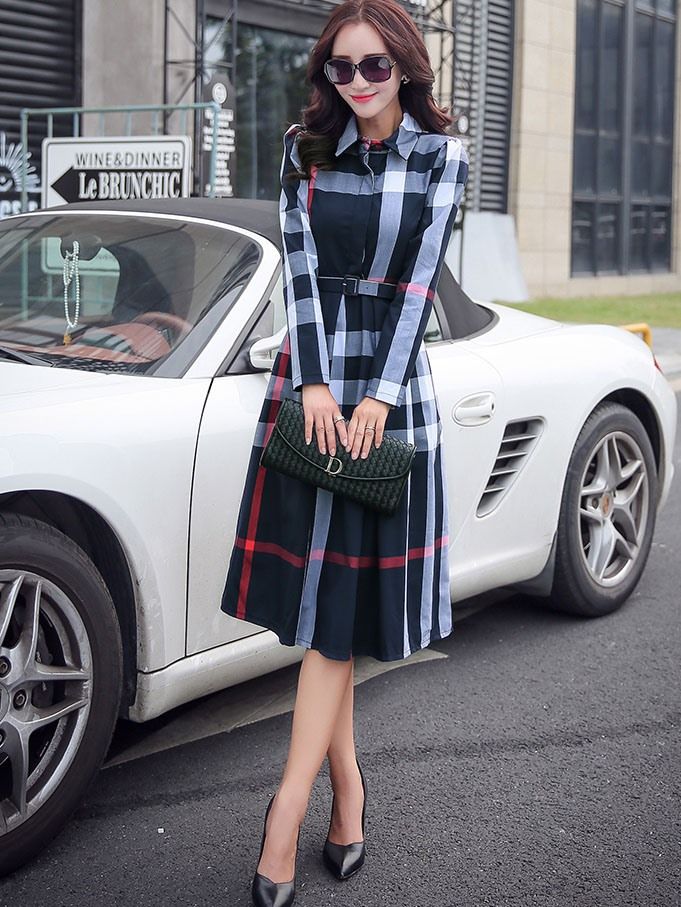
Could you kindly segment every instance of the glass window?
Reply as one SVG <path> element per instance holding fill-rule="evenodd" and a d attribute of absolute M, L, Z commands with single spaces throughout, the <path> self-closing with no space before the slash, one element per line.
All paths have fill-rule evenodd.
<path fill-rule="evenodd" d="M 621 101 L 623 52 L 622 41 L 623 31 L 622 27 L 624 11 L 622 7 L 604 4 L 602 17 L 599 65 L 600 84 L 599 93 L 599 127 L 601 131 L 619 134 L 621 126 Z"/>
<path fill-rule="evenodd" d="M 621 187 L 622 151 L 621 137 L 607 138 L 602 136 L 599 141 L 598 148 L 599 152 L 598 169 L 598 186 L 600 195 L 619 195 Z"/>
<path fill-rule="evenodd" d="M 596 129 L 596 91 L 597 65 L 596 40 L 597 4 L 596 0 L 583 0 L 579 3 L 577 18 L 577 48 L 576 61 L 579 77 L 576 88 L 576 127 L 579 131 Z"/>
<path fill-rule="evenodd" d="M 575 134 L 574 150 L 575 157 L 574 166 L 574 188 L 576 192 L 585 193 L 595 195 L 597 191 L 596 172 L 597 150 L 597 139 L 595 134 Z"/>
<path fill-rule="evenodd" d="M 669 269 L 669 265 L 671 241 L 671 207 L 653 207 L 651 214 L 650 232 L 651 236 L 651 269 L 665 271 Z"/>
<path fill-rule="evenodd" d="M 283 134 L 290 123 L 301 121 L 301 109 L 307 102 L 309 91 L 305 76 L 309 55 L 316 38 L 238 22 L 237 32 L 236 67 L 235 153 L 232 157 L 232 179 L 235 195 L 239 197 L 278 200 L 280 193 L 280 168 L 283 149 Z M 227 23 L 222 34 L 211 44 L 223 21 L 209 17 L 205 34 L 205 42 L 215 66 L 219 66 L 218 57 L 224 57 L 231 44 L 231 22 Z"/>
<path fill-rule="evenodd" d="M 572 274 L 622 273 L 645 270 L 669 270 L 671 263 L 671 218 L 675 84 L 676 0 L 577 0 L 577 56 L 573 182 Z M 625 83 L 630 76 L 632 91 L 625 93 Z M 624 123 L 630 124 L 631 133 L 624 133 Z M 632 59 L 627 58 L 627 48 L 632 48 Z"/>
<path fill-rule="evenodd" d="M 597 245 L 597 272 L 617 272 L 619 261 L 619 232 L 620 206 L 601 204 L 599 208 Z"/>
<path fill-rule="evenodd" d="M 144 373 L 161 361 L 218 305 L 227 311 L 243 291 L 261 258 L 258 244 L 233 231 L 181 219 L 97 214 L 36 214 L 18 221 L 9 220 L 0 225 L 0 344 L 46 358 L 54 365 L 91 370 Z"/>
<path fill-rule="evenodd" d="M 632 142 L 632 154 L 631 169 L 632 191 L 635 197 L 639 198 L 648 196 L 649 192 L 651 165 L 651 150 L 649 142 L 645 138 L 635 137 Z"/>
<path fill-rule="evenodd" d="M 588 274 L 594 271 L 594 253 L 593 230 L 594 205 L 576 202 L 573 207 L 572 230 L 573 272 L 579 274 Z"/>
<path fill-rule="evenodd" d="M 652 73 L 652 57 L 653 18 L 645 15 L 635 15 L 635 40 L 636 74 L 633 81 L 634 95 L 634 134 L 646 136 L 650 130 L 651 108 L 649 104 Z"/>
<path fill-rule="evenodd" d="M 654 114 L 653 119 L 653 131 L 656 137 L 672 140 L 674 117 L 674 73 L 675 29 L 672 22 L 657 21 L 656 26 L 656 43 L 654 59 L 654 76 L 655 90 L 652 96 Z"/>
<path fill-rule="evenodd" d="M 648 239 L 649 235 L 648 215 L 649 211 L 648 206 L 639 205 L 632 207 L 631 213 L 630 236 L 630 270 L 635 271 L 644 271 L 649 270 Z"/>

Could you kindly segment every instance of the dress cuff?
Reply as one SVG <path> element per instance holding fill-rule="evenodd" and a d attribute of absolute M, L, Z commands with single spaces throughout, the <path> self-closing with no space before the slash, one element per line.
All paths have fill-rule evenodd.
<path fill-rule="evenodd" d="M 329 384 L 329 377 L 321 374 L 310 374 L 292 376 L 292 386 L 293 390 L 300 390 L 304 385 L 320 383 Z"/>
<path fill-rule="evenodd" d="M 366 396 L 369 396 L 389 404 L 394 407 L 401 405 L 404 399 L 407 389 L 393 382 L 373 378 L 368 383 L 365 393 Z"/>

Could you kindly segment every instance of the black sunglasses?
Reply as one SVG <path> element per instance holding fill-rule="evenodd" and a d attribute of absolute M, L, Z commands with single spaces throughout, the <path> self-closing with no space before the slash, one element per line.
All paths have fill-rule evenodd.
<path fill-rule="evenodd" d="M 348 84 L 352 82 L 357 68 L 367 82 L 382 82 L 390 79 L 392 68 L 397 61 L 391 61 L 384 54 L 366 57 L 356 65 L 350 61 L 337 58 L 331 58 L 324 63 L 324 71 L 329 81 L 335 84 Z"/>

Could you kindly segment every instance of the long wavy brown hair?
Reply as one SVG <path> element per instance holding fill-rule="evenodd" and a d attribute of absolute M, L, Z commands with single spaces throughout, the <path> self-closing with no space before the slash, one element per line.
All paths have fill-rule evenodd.
<path fill-rule="evenodd" d="M 426 132 L 445 134 L 454 121 L 447 107 L 437 107 L 432 94 L 434 75 L 425 44 L 411 16 L 396 0 L 345 0 L 331 14 L 310 54 L 305 77 L 312 87 L 308 105 L 302 111 L 304 130 L 297 141 L 302 172 L 290 171 L 286 178 L 310 178 L 313 164 L 323 170 L 335 169 L 334 151 L 348 119 L 349 106 L 326 76 L 323 69 L 324 64 L 332 55 L 333 42 L 340 29 L 348 23 L 367 22 L 379 33 L 403 74 L 409 77 L 409 82 L 400 82 L 398 97 L 402 109 L 408 111 Z"/>

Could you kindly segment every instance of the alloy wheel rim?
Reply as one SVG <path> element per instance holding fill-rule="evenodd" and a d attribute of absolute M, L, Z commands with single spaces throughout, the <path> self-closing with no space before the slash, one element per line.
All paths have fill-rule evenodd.
<path fill-rule="evenodd" d="M 630 435 L 622 431 L 613 431 L 598 440 L 588 457 L 580 482 L 579 503 L 579 537 L 582 559 L 591 579 L 602 587 L 611 588 L 620 584 L 631 571 L 638 560 L 647 523 L 649 508 L 649 479 L 645 461 L 640 447 Z"/>
<path fill-rule="evenodd" d="M 76 607 L 69 597 L 51 580 L 30 571 L 5 569 L 0 571 L 0 836 L 13 830 L 35 814 L 60 784 L 78 752 L 86 727 L 91 704 L 92 686 L 92 652 L 86 628 Z"/>

